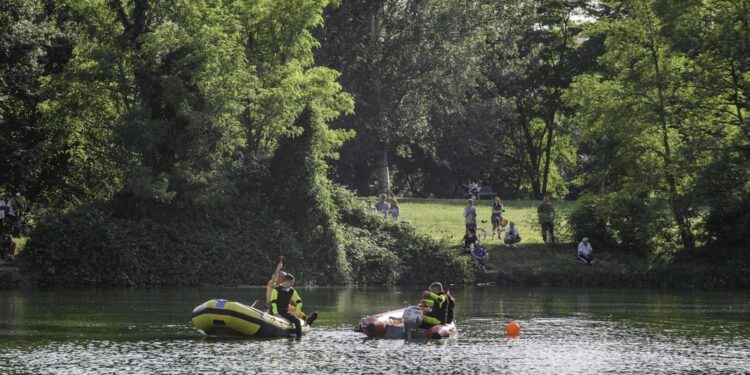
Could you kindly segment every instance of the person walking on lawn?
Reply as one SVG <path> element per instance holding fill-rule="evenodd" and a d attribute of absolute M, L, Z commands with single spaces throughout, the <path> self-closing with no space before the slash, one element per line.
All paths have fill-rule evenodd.
<path fill-rule="evenodd" d="M 539 222 L 541 226 L 542 232 L 542 237 L 545 244 L 548 240 L 554 244 L 555 242 L 554 225 L 555 215 L 555 211 L 554 207 L 550 201 L 550 195 L 545 195 L 541 204 L 539 205 L 537 210 Z"/>

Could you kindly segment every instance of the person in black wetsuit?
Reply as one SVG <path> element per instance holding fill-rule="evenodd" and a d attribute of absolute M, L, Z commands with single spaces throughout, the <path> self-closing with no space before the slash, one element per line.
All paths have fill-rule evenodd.
<path fill-rule="evenodd" d="M 437 282 L 430 283 L 429 290 L 423 292 L 420 305 L 427 307 L 428 311 L 423 317 L 423 321 L 420 328 L 424 329 L 428 329 L 436 325 L 446 324 L 448 316 L 448 298 L 444 291 L 441 283 Z"/>
<path fill-rule="evenodd" d="M 294 277 L 290 274 L 285 274 L 283 284 L 274 288 L 271 294 L 271 313 L 285 319 L 294 324 L 297 338 L 301 338 L 301 321 L 296 315 L 289 312 L 288 309 L 291 301 L 295 302 L 295 310 L 298 314 L 302 309 L 302 301 L 294 288 L 292 287 L 294 283 Z"/>

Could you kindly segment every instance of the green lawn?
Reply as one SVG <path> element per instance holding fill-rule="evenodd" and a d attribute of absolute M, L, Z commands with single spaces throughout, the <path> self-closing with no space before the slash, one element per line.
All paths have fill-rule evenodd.
<path fill-rule="evenodd" d="M 595 266 L 587 267 L 575 259 L 577 243 L 566 234 L 565 219 L 575 202 L 559 201 L 552 202 L 561 221 L 555 229 L 558 234 L 558 245 L 543 244 L 536 211 L 540 201 L 518 200 L 503 202 L 505 206 L 505 217 L 516 224 L 520 231 L 522 241 L 517 248 L 508 248 L 498 239 L 487 239 L 482 243 L 489 254 L 488 267 L 490 272 L 484 275 L 483 280 L 518 285 L 582 285 L 595 286 L 639 285 L 644 282 L 636 278 L 650 267 L 646 259 L 631 254 L 599 248 L 594 243 Z M 437 239 L 444 239 L 459 248 L 465 229 L 463 217 L 463 208 L 466 204 L 466 200 L 410 199 L 403 198 L 399 200 L 401 220 L 409 221 L 418 232 L 427 234 Z M 488 221 L 479 225 L 491 230 L 491 225 L 489 221 L 491 200 L 484 200 L 476 203 L 479 219 Z M 373 203 L 376 198 L 369 198 Z"/>
<path fill-rule="evenodd" d="M 418 232 L 428 234 L 436 239 L 447 238 L 451 241 L 459 243 L 465 232 L 465 227 L 463 215 L 463 208 L 466 204 L 466 200 L 408 199 L 399 199 L 401 220 L 407 220 L 415 227 Z M 522 244 L 541 244 L 542 240 L 536 210 L 541 201 L 518 200 L 514 201 L 503 201 L 506 211 L 503 217 L 515 223 L 519 230 L 522 238 Z M 485 227 L 490 233 L 492 227 L 490 222 L 491 200 L 483 200 L 476 203 L 479 222 L 486 219 L 487 223 L 478 222 L 479 227 Z M 564 218 L 572 207 L 572 202 L 562 201 L 552 202 L 559 216 Z M 502 243 L 497 239 L 488 239 L 484 242 L 486 246 L 498 245 Z M 558 231 L 564 231 L 563 227 Z"/>

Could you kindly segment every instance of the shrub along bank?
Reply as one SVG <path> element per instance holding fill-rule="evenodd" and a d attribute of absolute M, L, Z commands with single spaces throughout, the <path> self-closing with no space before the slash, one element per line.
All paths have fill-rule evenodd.
<path fill-rule="evenodd" d="M 301 284 L 333 285 L 358 284 L 426 283 L 438 279 L 449 284 L 474 281 L 474 264 L 453 252 L 447 244 L 416 233 L 411 227 L 387 221 L 367 209 L 364 203 L 342 188 L 334 188 L 325 177 L 323 122 L 307 109 L 297 120 L 303 131 L 302 135 L 282 141 L 272 159 L 242 163 L 228 180 L 231 184 L 212 188 L 223 193 L 199 202 L 176 198 L 168 203 L 139 200 L 129 195 L 120 195 L 109 201 L 92 203 L 40 219 L 22 255 L 23 260 L 37 273 L 41 285 L 117 285 L 262 284 L 266 282 L 279 255 L 287 256 L 286 270 L 294 274 Z"/>
<path fill-rule="evenodd" d="M 257 199 L 237 199 L 212 206 L 182 206 L 154 204 L 148 216 L 135 218 L 118 216 L 110 203 L 90 204 L 53 219 L 42 220 L 29 241 L 22 255 L 24 261 L 31 266 L 42 285 L 95 285 L 99 286 L 228 284 L 265 284 L 279 254 L 287 256 L 286 269 L 297 277 L 302 284 L 365 284 L 369 285 L 426 283 L 438 279 L 451 283 L 473 282 L 475 269 L 469 259 L 457 255 L 445 244 L 416 233 L 411 227 L 389 222 L 368 211 L 364 205 L 344 189 L 337 189 L 333 197 L 342 221 L 337 228 L 344 263 L 331 265 L 326 259 L 315 260 L 320 251 L 299 240 L 294 227 L 279 219 L 270 219 L 274 214 Z"/>

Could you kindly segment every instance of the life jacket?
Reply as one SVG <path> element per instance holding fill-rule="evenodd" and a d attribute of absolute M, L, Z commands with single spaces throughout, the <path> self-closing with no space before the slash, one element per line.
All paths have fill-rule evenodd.
<path fill-rule="evenodd" d="M 431 308 L 431 309 L 427 315 L 435 318 L 440 320 L 441 324 L 446 324 L 448 312 L 448 307 L 450 298 L 446 295 L 441 292 L 435 294 L 446 296 L 445 301 L 441 304 L 436 300 Z"/>
<path fill-rule="evenodd" d="M 280 313 L 287 311 L 292 297 L 295 293 L 295 289 L 291 287 L 287 289 L 282 286 L 278 286 L 274 289 L 277 291 L 277 295 L 276 299 L 271 301 L 271 303 L 276 303 L 277 307 L 277 311 Z M 294 302 L 299 303 L 302 301 L 300 300 Z"/>

